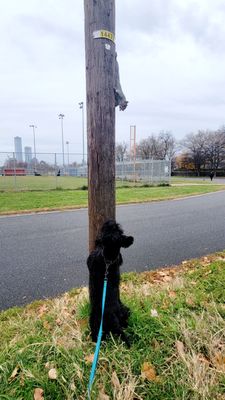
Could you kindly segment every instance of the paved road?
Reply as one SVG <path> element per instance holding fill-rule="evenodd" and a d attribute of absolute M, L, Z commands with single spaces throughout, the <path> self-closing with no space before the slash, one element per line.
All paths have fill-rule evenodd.
<path fill-rule="evenodd" d="M 21 305 L 36 299 L 54 296 L 76 286 L 87 284 L 88 277 L 86 265 L 87 249 L 87 235 L 88 227 L 87 210 L 72 211 L 4 217 L 0 217 L 0 309 L 5 309 L 14 305 Z M 218 193 L 172 201 L 167 201 L 136 205 L 122 206 L 117 208 L 117 220 L 124 226 L 125 233 L 134 235 L 135 241 L 131 248 L 123 250 L 124 262 L 123 271 L 142 270 L 178 263 L 185 259 L 200 256 L 208 253 L 225 249 L 225 192 Z"/>

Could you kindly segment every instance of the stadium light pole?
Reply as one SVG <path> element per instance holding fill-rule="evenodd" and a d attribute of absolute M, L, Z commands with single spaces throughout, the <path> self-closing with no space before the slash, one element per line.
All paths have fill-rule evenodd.
<path fill-rule="evenodd" d="M 63 168 L 65 167 L 64 152 L 64 143 L 63 128 L 63 119 L 65 115 L 61 113 L 58 115 L 59 119 L 61 119 L 61 125 L 62 141 L 62 147 L 63 163 Z"/>
<path fill-rule="evenodd" d="M 34 147 L 34 154 L 35 168 L 35 172 L 36 170 L 36 144 L 35 133 L 35 129 L 38 127 L 33 124 L 32 124 L 28 126 L 31 127 L 33 129 L 33 133 Z"/>
<path fill-rule="evenodd" d="M 82 111 L 82 133 L 83 149 L 83 158 L 82 162 L 83 166 L 85 164 L 84 153 L 84 104 L 85 103 L 81 102 L 79 103 L 79 107 Z"/>
<path fill-rule="evenodd" d="M 69 167 L 69 141 L 66 141 L 67 149 L 68 163 L 68 169 Z"/>

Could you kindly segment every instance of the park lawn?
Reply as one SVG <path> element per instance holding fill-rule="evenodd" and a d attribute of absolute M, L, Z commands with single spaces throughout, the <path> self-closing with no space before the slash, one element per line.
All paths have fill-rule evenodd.
<path fill-rule="evenodd" d="M 87 186 L 87 178 L 79 177 L 61 176 L 63 177 L 51 176 L 37 176 L 39 177 L 31 176 L 0 176 L 0 190 L 23 190 L 27 191 L 32 190 L 50 190 L 58 188 L 63 189 L 76 189 L 80 188 L 85 185 Z"/>
<path fill-rule="evenodd" d="M 0 191 L 11 191 L 15 190 L 18 191 L 41 190 L 39 191 L 58 189 L 69 189 L 74 190 L 80 189 L 87 186 L 87 178 L 83 177 L 61 176 L 60 177 L 54 176 L 42 176 L 38 177 L 32 176 L 0 176 Z M 170 183 L 173 185 L 190 185 L 194 184 L 201 185 L 208 185 L 211 183 L 208 178 L 194 178 L 171 177 Z M 143 181 L 139 181 L 135 182 L 131 180 L 130 181 L 116 179 L 116 186 L 117 188 L 126 186 L 130 187 L 137 186 L 135 187 L 143 186 L 145 182 Z M 212 184 L 220 184 L 219 180 Z"/>
<path fill-rule="evenodd" d="M 58 189 L 72 189 L 70 190 L 80 189 L 83 187 L 87 186 L 87 178 L 85 177 L 59 176 L 61 177 L 53 176 L 37 176 L 39 177 L 31 176 L 0 176 L 0 191 L 11 191 L 15 190 L 19 191 L 40 190 L 40 191 Z M 119 187 L 126 185 L 127 186 L 139 186 L 143 185 L 143 181 L 136 182 L 119 180 L 119 178 L 116 182 L 116 186 Z"/>
<path fill-rule="evenodd" d="M 175 185 L 178 184 L 190 184 L 207 185 L 211 182 L 210 179 L 211 178 L 205 177 L 207 178 L 190 177 L 192 178 L 175 177 L 171 177 L 171 184 Z M 217 181 L 216 182 L 217 184 L 221 184 Z M 213 183 L 215 184 L 215 180 Z"/>
<path fill-rule="evenodd" d="M 38 191 L 16 192 L 0 192 L 0 214 L 8 213 L 13 212 L 22 212 L 52 210 L 62 209 L 66 208 L 87 207 L 87 190 L 78 190 L 74 191 L 70 190 L 63 191 L 53 190 L 51 191 Z"/>
<path fill-rule="evenodd" d="M 193 195 L 199 195 L 218 191 L 225 190 L 225 185 L 221 186 L 215 185 L 204 185 L 206 186 L 198 185 L 200 186 L 194 185 L 186 185 L 184 186 L 175 186 L 155 187 L 143 188 L 145 187 L 135 188 L 118 189 L 116 198 L 117 198 L 117 204 L 142 202 L 157 201 L 163 200 L 180 198 Z"/>
<path fill-rule="evenodd" d="M 87 207 L 88 201 L 88 194 L 87 190 L 52 190 L 48 191 L 29 191 L 7 192 L 0 192 L 0 214 L 19 212 L 38 211 L 54 210 L 69 209 L 83 207 Z M 146 187 L 118 188 L 116 192 L 116 200 L 117 204 L 121 204 L 156 201 L 170 199 L 213 192 L 225 189 L 225 186 L 221 185 L 192 185 L 185 185 L 185 186 Z"/>
<path fill-rule="evenodd" d="M 109 400 L 224 400 L 225 394 L 225 251 L 194 260 L 184 261 L 180 266 L 141 273 L 127 273 L 122 275 L 121 286 L 121 297 L 123 302 L 129 306 L 131 314 L 126 332 L 131 342 L 130 350 L 117 338 L 110 338 L 102 344 L 91 399 Z M 67 399 L 86 400 L 88 382 L 95 345 L 91 342 L 88 325 L 89 305 L 87 288 L 80 288 L 64 294 L 57 298 L 35 302 L 22 308 L 14 308 L 0 313 L 0 399 L 17 400 L 30 400 L 34 399 L 57 400 Z"/>

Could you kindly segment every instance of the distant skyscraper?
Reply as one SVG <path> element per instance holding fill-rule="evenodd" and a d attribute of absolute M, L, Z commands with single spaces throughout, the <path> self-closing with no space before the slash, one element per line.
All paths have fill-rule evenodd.
<path fill-rule="evenodd" d="M 15 157 L 17 161 L 17 162 L 21 162 L 23 161 L 22 146 L 22 138 L 17 136 L 18 137 L 14 137 L 15 153 Z"/>
<path fill-rule="evenodd" d="M 30 163 L 32 159 L 32 149 L 31 147 L 27 147 L 27 145 L 24 149 L 25 153 L 25 161 L 26 163 Z"/>

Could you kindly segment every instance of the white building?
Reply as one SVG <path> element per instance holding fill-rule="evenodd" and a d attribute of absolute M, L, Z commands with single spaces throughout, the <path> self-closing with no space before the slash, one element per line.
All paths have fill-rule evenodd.
<path fill-rule="evenodd" d="M 22 138 L 17 136 L 18 137 L 14 137 L 15 154 L 15 159 L 16 157 L 17 162 L 23 162 L 22 144 Z"/>
<path fill-rule="evenodd" d="M 32 148 L 27 146 L 24 148 L 25 154 L 25 162 L 29 164 L 31 162 L 32 158 Z"/>

